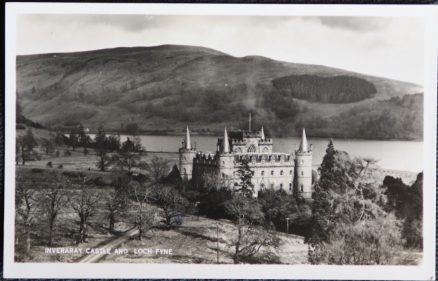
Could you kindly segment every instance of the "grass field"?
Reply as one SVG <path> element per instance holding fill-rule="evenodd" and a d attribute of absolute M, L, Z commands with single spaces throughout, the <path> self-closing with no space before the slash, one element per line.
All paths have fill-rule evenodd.
<path fill-rule="evenodd" d="M 133 263 L 217 263 L 217 243 L 219 240 L 219 263 L 233 263 L 232 256 L 233 250 L 232 241 L 237 234 L 236 228 L 230 221 L 224 220 L 212 220 L 204 217 L 188 216 L 185 219 L 181 227 L 168 231 L 156 229 L 151 230 L 145 239 L 141 241 L 132 239 L 121 246 L 129 250 L 128 255 L 107 255 L 102 262 Z M 277 234 L 281 240 L 281 246 L 272 252 L 280 257 L 280 263 L 287 264 L 302 264 L 307 262 L 307 246 L 304 242 L 302 237 L 280 233 Z M 172 255 L 156 253 L 156 249 L 172 249 Z M 151 249 L 152 253 L 145 251 L 141 254 L 135 254 L 133 249 Z M 262 249 L 261 254 L 264 253 Z"/>

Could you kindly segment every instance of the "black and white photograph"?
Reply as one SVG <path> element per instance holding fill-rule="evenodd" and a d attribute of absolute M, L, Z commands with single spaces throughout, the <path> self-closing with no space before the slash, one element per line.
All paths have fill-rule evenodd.
<path fill-rule="evenodd" d="M 285 266 L 290 278 L 295 266 L 333 266 L 339 270 L 348 266 L 397 267 L 404 270 L 430 269 L 428 259 L 436 244 L 431 240 L 435 227 L 435 148 L 425 136 L 436 136 L 436 103 L 436 91 L 427 86 L 431 75 L 427 58 L 427 17 L 379 13 L 362 15 L 332 14 L 233 14 L 185 13 L 148 12 L 147 5 L 143 13 L 103 12 L 23 12 L 14 14 L 14 55 L 10 58 L 15 73 L 7 95 L 12 101 L 9 118 L 13 136 L 9 135 L 10 171 L 9 200 L 11 229 L 10 262 L 16 266 L 104 264 L 110 267 L 134 264 L 147 266 L 180 265 L 196 268 L 201 265 L 220 266 Z"/>

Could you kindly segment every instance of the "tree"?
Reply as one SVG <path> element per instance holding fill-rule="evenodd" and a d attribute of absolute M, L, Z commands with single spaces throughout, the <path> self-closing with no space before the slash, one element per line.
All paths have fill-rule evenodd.
<path fill-rule="evenodd" d="M 151 202 L 155 203 L 162 211 L 163 215 L 163 219 L 159 222 L 163 223 L 166 229 L 172 229 L 175 225 L 180 224 L 185 211 L 188 207 L 188 203 L 186 199 L 180 195 L 180 194 L 175 188 L 168 186 L 155 186 L 153 192 L 151 196 Z"/>
<path fill-rule="evenodd" d="M 272 247 L 277 248 L 281 242 L 276 235 L 256 225 L 263 224 L 264 217 L 260 205 L 254 197 L 253 199 L 254 187 L 252 183 L 252 178 L 255 173 L 251 170 L 247 161 L 242 161 L 237 172 L 240 181 L 234 189 L 233 192 L 232 198 L 225 203 L 225 208 L 227 212 L 233 219 L 236 223 L 237 230 L 237 234 L 236 238 L 233 242 L 235 250 L 233 256 L 233 262 L 236 264 L 252 258 L 257 254 L 262 247 Z"/>
<path fill-rule="evenodd" d="M 40 197 L 40 201 L 43 213 L 47 217 L 48 231 L 49 231 L 48 244 L 49 246 L 53 246 L 53 235 L 55 223 L 59 213 L 62 207 L 64 207 L 67 202 L 67 198 L 64 190 L 60 180 L 58 177 L 55 177 L 55 182 L 50 184 L 41 192 Z"/>
<path fill-rule="evenodd" d="M 78 144 L 83 147 L 87 147 L 91 144 L 91 140 L 90 136 L 86 134 L 85 130 L 82 124 L 79 124 L 78 129 Z"/>
<path fill-rule="evenodd" d="M 128 134 L 132 136 L 136 136 L 138 134 L 139 128 L 137 123 L 130 123 L 126 125 L 125 129 Z"/>
<path fill-rule="evenodd" d="M 108 230 L 111 234 L 114 230 L 114 226 L 116 222 L 117 216 L 127 208 L 128 202 L 128 194 L 126 189 L 129 182 L 129 178 L 123 175 L 119 175 L 114 185 L 114 188 L 110 190 L 106 195 L 106 202 L 105 206 L 108 213 L 108 219 L 109 221 L 108 226 Z"/>
<path fill-rule="evenodd" d="M 21 240 L 25 240 L 24 253 L 27 257 L 30 253 L 31 243 L 31 232 L 33 223 L 36 217 L 36 197 L 37 193 L 33 187 L 35 186 L 34 182 L 27 182 L 22 179 L 18 178 L 16 188 L 16 202 L 15 202 L 17 214 L 21 220 L 24 230 L 24 234 Z"/>
<path fill-rule="evenodd" d="M 145 149 L 144 148 L 141 142 L 141 138 L 138 136 L 134 136 L 134 147 L 136 152 L 141 152 Z"/>
<path fill-rule="evenodd" d="M 79 218 L 79 232 L 78 243 L 87 243 L 87 229 L 90 218 L 95 215 L 97 210 L 100 199 L 96 192 L 92 191 L 85 187 L 85 177 L 84 182 L 81 186 L 80 190 L 76 194 L 72 196 L 71 201 L 71 206 Z"/>
<path fill-rule="evenodd" d="M 256 199 L 247 196 L 241 193 L 236 193 L 231 200 L 226 202 L 226 210 L 233 218 L 236 223 L 237 231 L 237 235 L 233 242 L 234 246 L 233 261 L 236 264 L 247 261 L 251 261 L 260 250 L 263 247 L 272 247 L 277 248 L 280 244 L 280 239 L 272 232 L 268 231 L 257 225 L 263 221 L 263 213 L 261 212 L 260 207 Z"/>
<path fill-rule="evenodd" d="M 397 217 L 403 221 L 402 236 L 406 241 L 406 247 L 414 247 L 418 249 L 422 249 L 423 240 L 422 229 L 422 208 L 423 204 L 422 202 L 423 194 L 422 196 L 423 182 L 423 174 L 419 173 L 415 182 L 411 186 L 405 185 L 400 178 L 394 178 L 390 176 L 386 176 L 383 182 L 383 190 L 388 199 L 384 205 L 385 209 L 390 212 L 394 212 Z"/>
<path fill-rule="evenodd" d="M 376 162 L 372 159 L 351 159 L 347 153 L 335 150 L 331 141 L 320 169 L 320 181 L 316 186 L 312 208 L 312 227 L 310 236 L 305 239 L 309 245 L 309 261 L 313 264 L 325 263 L 334 264 L 391 264 L 394 260 L 395 254 L 400 248 L 401 244 L 399 222 L 390 214 L 386 213 L 382 207 L 383 194 L 375 185 L 369 174 L 370 167 Z"/>
<path fill-rule="evenodd" d="M 137 151 L 135 147 L 135 145 L 128 137 L 127 140 L 122 144 L 121 148 L 115 156 L 113 161 L 117 163 L 116 164 L 120 169 L 125 170 L 129 173 L 131 172 L 132 168 L 142 165 L 144 166 L 145 164 L 140 162 L 141 158 Z"/>
<path fill-rule="evenodd" d="M 43 139 L 42 142 L 42 146 L 44 149 L 47 156 L 49 153 L 53 152 L 55 146 L 52 140 L 50 139 Z"/>
<path fill-rule="evenodd" d="M 71 146 L 73 151 L 75 151 L 75 149 L 79 144 L 79 139 L 78 135 L 76 131 L 76 129 L 72 129 L 70 132 L 68 140 L 68 144 Z"/>
<path fill-rule="evenodd" d="M 246 160 L 242 160 L 237 171 L 237 174 L 240 180 L 238 185 L 236 186 L 235 187 L 235 191 L 242 194 L 247 197 L 252 197 L 254 194 L 254 185 L 252 182 L 252 178 L 254 175 L 254 173 L 249 166 L 249 162 Z"/>
<path fill-rule="evenodd" d="M 65 137 L 61 130 L 59 129 L 57 129 L 55 133 L 55 147 L 57 147 L 63 144 L 64 144 Z"/>
<path fill-rule="evenodd" d="M 120 142 L 120 136 L 118 135 L 109 135 L 107 138 L 107 147 L 109 151 L 117 151 L 119 150 L 121 145 Z"/>
<path fill-rule="evenodd" d="M 109 150 L 108 145 L 108 140 L 105 132 L 103 127 L 99 125 L 98 131 L 95 137 L 95 148 L 96 154 L 98 157 L 98 161 L 96 165 L 100 170 L 101 171 L 105 171 L 107 167 L 108 166 L 112 163 L 111 159 L 108 155 Z"/>
<path fill-rule="evenodd" d="M 25 165 L 25 163 L 30 157 L 32 153 L 34 153 L 33 149 L 37 146 L 37 142 L 33 134 L 32 130 L 28 129 L 25 135 L 23 136 L 18 137 L 16 140 L 17 145 L 17 149 L 20 153 L 21 158 L 22 162 L 22 165 Z"/>
<path fill-rule="evenodd" d="M 288 222 L 290 226 L 294 225 L 298 226 L 295 233 L 301 235 L 306 233 L 308 221 L 311 217 L 311 211 L 308 204 L 303 200 L 299 200 L 296 196 L 287 193 L 283 190 L 275 190 L 271 188 L 259 192 L 257 199 L 261 206 L 261 209 L 264 214 L 265 218 L 266 227 L 280 229 L 286 232 Z"/>
<path fill-rule="evenodd" d="M 143 234 L 152 226 L 154 217 L 155 215 L 155 211 L 148 207 L 149 199 L 152 193 L 152 189 L 149 184 L 145 183 L 141 184 L 136 181 L 131 181 L 128 186 L 129 196 L 133 199 L 135 203 L 134 205 L 136 212 L 135 220 L 135 224 L 138 230 L 138 240 L 142 240 Z"/>
<path fill-rule="evenodd" d="M 146 165 L 146 169 L 148 177 L 149 177 L 151 186 L 158 186 L 163 184 L 165 179 L 169 172 L 169 162 L 166 160 L 162 158 L 155 156 L 154 156 L 149 164 Z"/>

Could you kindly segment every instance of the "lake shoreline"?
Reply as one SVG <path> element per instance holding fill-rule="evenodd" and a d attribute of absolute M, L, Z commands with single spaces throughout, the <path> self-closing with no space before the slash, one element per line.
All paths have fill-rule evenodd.
<path fill-rule="evenodd" d="M 348 137 L 332 136 L 334 137 L 326 136 L 310 135 L 307 133 L 308 138 L 321 140 L 325 139 L 329 140 L 331 138 L 335 140 L 337 139 L 340 140 L 365 141 L 402 141 L 423 142 L 423 138 L 406 138 L 396 139 L 374 138 L 366 138 Z M 152 131 L 140 131 L 134 135 L 121 131 L 107 131 L 106 133 L 109 135 L 139 136 L 160 136 L 165 137 L 167 136 L 174 137 L 178 136 L 183 137 L 185 136 L 185 131 L 180 133 L 174 132 L 174 131 L 167 133 L 164 131 L 150 132 Z M 200 133 L 191 129 L 190 131 L 191 136 L 200 137 L 223 137 L 223 131 L 217 131 L 209 133 Z M 301 135 L 282 135 L 280 136 L 267 136 L 267 138 L 297 138 Z M 96 132 L 91 131 L 87 134 L 95 135 Z"/>

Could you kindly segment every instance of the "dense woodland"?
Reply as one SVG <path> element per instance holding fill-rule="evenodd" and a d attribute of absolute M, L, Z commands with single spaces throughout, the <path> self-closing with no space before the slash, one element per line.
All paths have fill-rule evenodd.
<path fill-rule="evenodd" d="M 377 90 L 373 84 L 364 79 L 348 76 L 322 77 L 314 75 L 293 75 L 274 79 L 272 82 L 275 89 L 280 90 L 284 96 L 325 103 L 349 103 L 363 100 L 371 97 L 377 93 Z"/>
<path fill-rule="evenodd" d="M 364 139 L 406 139 L 411 140 L 418 139 L 422 139 L 423 133 L 423 94 L 417 94 L 400 97 L 396 97 L 374 104 L 372 108 L 365 106 L 357 106 L 338 116 L 329 119 L 320 117 L 313 117 L 299 121 L 296 125 L 296 130 L 305 127 L 309 135 L 324 137 L 328 135 L 339 138 L 353 138 L 359 136 Z"/>

